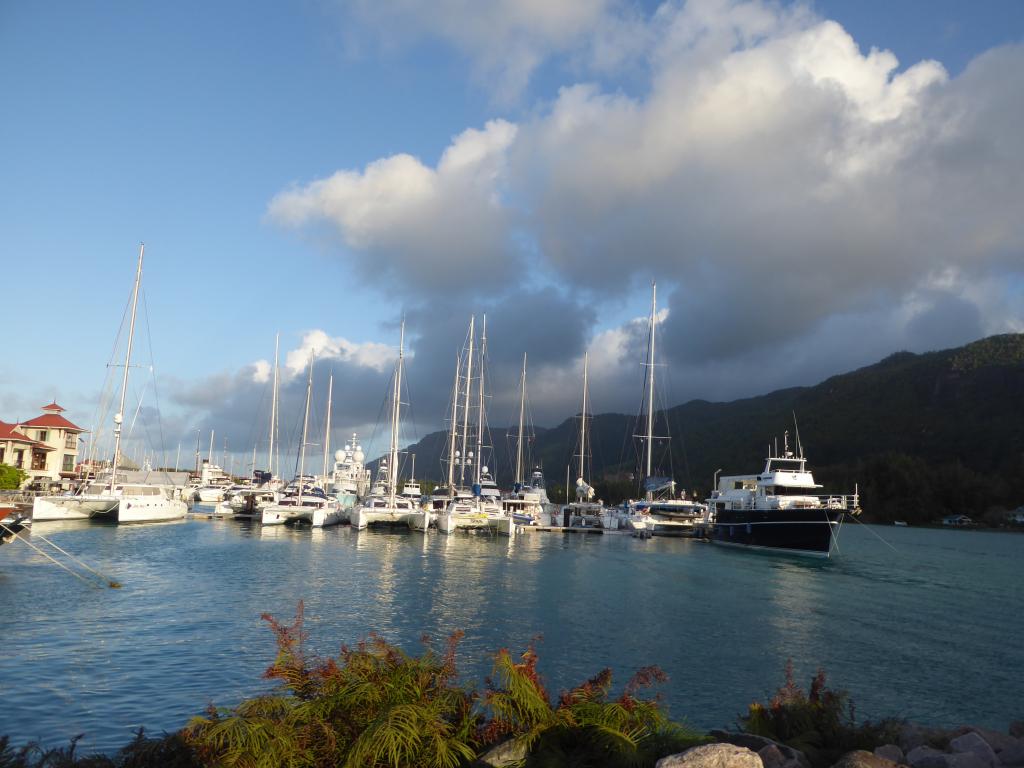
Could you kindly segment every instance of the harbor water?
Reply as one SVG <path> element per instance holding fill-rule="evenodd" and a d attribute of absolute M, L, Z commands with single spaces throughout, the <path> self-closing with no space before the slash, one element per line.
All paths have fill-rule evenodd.
<path fill-rule="evenodd" d="M 121 589 L 88 587 L 16 542 L 0 548 L 0 697 L 4 712 L 2 728 L 16 745 L 35 739 L 54 747 L 81 733 L 85 750 L 111 751 L 127 742 L 140 725 L 152 733 L 177 729 L 211 703 L 224 707 L 269 688 L 260 676 L 274 657 L 273 637 L 259 617 L 265 612 L 288 621 L 303 599 L 310 649 L 326 656 L 374 631 L 414 652 L 424 634 L 441 641 L 454 630 L 465 631 L 459 661 L 463 678 L 481 683 L 496 649 L 522 650 L 537 635 L 541 670 L 552 692 L 579 683 L 608 666 L 621 686 L 637 668 L 655 663 L 671 677 L 661 689 L 672 716 L 703 728 L 732 726 L 751 701 L 767 698 L 782 683 L 787 659 L 792 659 L 798 682 L 805 685 L 820 666 L 832 684 L 850 691 L 859 718 L 901 717 L 950 727 L 967 723 L 998 728 L 1024 716 L 1024 586 L 1024 534 L 843 525 L 839 554 L 829 561 L 812 561 L 736 551 L 690 540 L 532 532 L 510 539 L 482 535 L 302 529 L 253 526 L 227 520 L 191 519 L 179 523 L 130 526 L 65 523 L 37 524 L 35 535 L 46 536 L 123 584 Z"/>

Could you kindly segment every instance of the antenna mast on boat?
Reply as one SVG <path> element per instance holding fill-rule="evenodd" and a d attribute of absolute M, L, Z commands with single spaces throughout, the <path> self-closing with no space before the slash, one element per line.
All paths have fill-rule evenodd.
<path fill-rule="evenodd" d="M 476 444 L 476 461 L 474 469 L 474 483 L 479 484 L 481 480 L 481 472 L 483 464 L 482 455 L 484 422 L 485 418 L 485 365 L 487 338 L 486 333 L 486 313 L 482 320 L 482 335 L 480 349 L 480 358 L 478 392 L 479 396 L 478 409 L 478 418 Z"/>
<path fill-rule="evenodd" d="M 475 332 L 474 326 L 475 316 L 471 316 L 469 331 L 466 376 L 466 383 L 463 412 L 463 425 L 461 438 L 462 444 L 460 467 L 460 488 L 465 488 L 465 470 L 467 455 L 469 405 L 471 394 L 471 388 L 473 353 L 474 338 Z"/>
<path fill-rule="evenodd" d="M 278 332 L 275 337 L 275 350 L 273 379 L 272 406 L 270 419 L 268 451 L 268 471 L 271 480 L 273 478 L 274 462 L 274 445 L 277 422 L 278 389 L 279 381 L 279 341 L 280 333 Z"/>
<path fill-rule="evenodd" d="M 140 243 L 140 247 L 132 298 L 132 307 L 127 346 L 118 411 L 115 415 L 114 437 L 115 437 L 114 457 L 110 485 L 111 491 L 114 488 L 118 466 L 121 456 L 121 433 L 128 380 L 136 317 L 137 304 L 142 271 L 144 252 L 144 243 Z"/>
<path fill-rule="evenodd" d="M 399 354 L 396 366 L 392 407 L 392 419 L 389 461 L 390 465 L 389 482 L 389 507 L 394 509 L 397 486 L 398 442 L 398 429 L 400 414 L 400 397 L 404 351 L 404 330 L 405 322 L 404 317 L 401 324 Z"/>
<path fill-rule="evenodd" d="M 521 398 L 518 428 L 517 451 L 516 460 L 515 483 L 521 487 L 524 482 L 522 467 L 523 459 L 524 422 L 525 412 L 526 386 L 526 376 L 527 354 L 524 352 L 521 379 Z"/>
<path fill-rule="evenodd" d="M 329 385 L 327 403 L 327 407 L 324 442 L 323 469 L 324 482 L 327 483 L 328 467 L 328 463 L 330 452 L 331 409 L 332 405 L 333 377 L 333 369 L 329 378 Z"/>
<path fill-rule="evenodd" d="M 308 431 L 308 419 L 310 406 L 313 368 L 315 359 L 315 350 L 311 350 L 309 370 L 307 380 L 307 387 L 304 418 L 299 460 L 298 485 L 298 507 L 302 507 L 304 477 L 304 463 L 306 446 Z"/>
<path fill-rule="evenodd" d="M 655 342 L 656 304 L 656 283 L 652 281 L 652 301 L 649 325 L 649 343 L 647 369 L 648 380 L 647 384 L 648 396 L 648 401 L 646 447 L 646 478 L 650 479 L 652 470 L 653 434 L 654 404 L 654 364 Z M 653 500 L 653 493 L 650 489 L 645 495 L 647 501 Z"/>
<path fill-rule="evenodd" d="M 452 409 L 450 435 L 448 473 L 448 483 L 449 499 L 454 498 L 455 494 L 454 489 L 454 474 L 457 432 L 459 376 L 461 368 L 461 351 L 456 355 L 455 378 L 452 393 Z"/>
<path fill-rule="evenodd" d="M 214 430 L 211 430 L 210 441 L 208 452 L 208 464 L 213 465 L 213 451 L 215 432 Z"/>

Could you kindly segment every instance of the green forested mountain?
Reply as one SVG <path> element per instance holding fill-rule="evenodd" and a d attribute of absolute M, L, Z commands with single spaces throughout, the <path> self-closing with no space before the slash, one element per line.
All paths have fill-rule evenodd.
<path fill-rule="evenodd" d="M 732 402 L 691 401 L 658 415 L 671 432 L 673 475 L 681 486 L 706 495 L 717 468 L 730 475 L 760 471 L 770 441 L 792 431 L 795 412 L 806 454 L 818 478 L 829 490 L 850 491 L 858 483 L 866 519 L 924 522 L 952 512 L 994 518 L 1000 509 L 1024 505 L 1024 334 L 994 336 L 958 348 L 923 354 L 899 352 L 871 366 L 830 378 L 816 386 L 791 388 Z M 635 415 L 603 414 L 592 418 L 594 480 L 605 499 L 613 502 L 636 491 Z M 543 465 L 553 497 L 561 493 L 579 426 L 573 417 L 553 429 L 537 430 L 531 446 L 533 461 Z M 445 434 L 433 433 L 413 447 L 421 475 L 439 480 Z M 504 487 L 511 475 L 509 456 L 514 455 L 514 430 L 492 430 L 495 454 L 491 461 Z"/>

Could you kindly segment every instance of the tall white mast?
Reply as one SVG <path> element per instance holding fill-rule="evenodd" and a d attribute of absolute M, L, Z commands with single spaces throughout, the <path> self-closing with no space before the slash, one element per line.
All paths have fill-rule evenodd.
<path fill-rule="evenodd" d="M 461 368 L 461 353 L 457 353 L 456 357 L 455 376 L 452 393 L 452 408 L 449 447 L 448 480 L 448 484 L 449 498 L 454 498 L 455 494 L 454 487 L 454 474 L 457 432 L 459 376 Z"/>
<path fill-rule="evenodd" d="M 213 451 L 215 431 L 211 430 L 210 442 L 208 452 L 208 464 L 212 465 Z"/>
<path fill-rule="evenodd" d="M 256 463 L 257 445 L 254 441 L 253 453 L 252 457 L 251 470 L 251 482 L 255 485 L 256 471 Z"/>
<path fill-rule="evenodd" d="M 485 417 L 485 365 L 487 338 L 486 333 L 486 314 L 483 314 L 482 333 L 480 352 L 480 364 L 478 388 L 479 397 L 478 406 L 478 418 L 476 444 L 476 461 L 474 473 L 474 483 L 479 484 L 481 480 L 483 436 Z"/>
<path fill-rule="evenodd" d="M 585 478 L 586 447 L 586 425 L 588 401 L 588 352 L 585 351 L 584 361 L 583 382 L 583 389 L 580 438 L 579 471 L 578 478 L 588 482 L 589 478 Z"/>
<path fill-rule="evenodd" d="M 135 280 L 132 297 L 132 307 L 120 398 L 118 411 L 114 418 L 114 434 L 115 438 L 114 457 L 111 479 L 111 491 L 114 486 L 119 462 L 121 457 L 121 432 L 127 388 L 136 317 L 137 303 L 141 279 L 144 251 L 144 244 L 140 242 L 140 247 Z"/>
<path fill-rule="evenodd" d="M 521 397 L 518 430 L 516 464 L 515 483 L 521 487 L 524 481 L 522 464 L 523 460 L 524 421 L 525 416 L 526 374 L 527 354 L 524 352 L 521 379 Z"/>
<path fill-rule="evenodd" d="M 405 322 L 404 317 L 401 324 L 399 354 L 396 366 L 392 406 L 392 417 L 389 462 L 390 466 L 389 479 L 389 507 L 394 508 L 397 485 L 398 459 L 398 432 L 400 416 L 402 373 L 404 354 L 404 328 Z"/>
<path fill-rule="evenodd" d="M 303 482 L 305 454 L 308 431 L 308 421 L 311 396 L 312 376 L 315 357 L 315 350 L 311 350 L 310 362 L 308 375 L 305 408 L 300 455 L 298 485 L 299 486 L 298 499 L 298 504 L 301 508 L 303 495 Z"/>
<path fill-rule="evenodd" d="M 465 467 L 467 459 L 468 423 L 470 404 L 473 355 L 474 336 L 475 332 L 474 327 L 475 316 L 471 316 L 467 357 L 466 364 L 466 384 L 464 401 L 461 456 L 460 467 L 460 487 L 465 487 Z"/>
<path fill-rule="evenodd" d="M 279 331 L 275 337 L 275 350 L 273 380 L 272 403 L 269 432 L 268 455 L 268 472 L 273 479 L 274 461 L 274 444 L 277 425 L 278 386 L 279 368 Z"/>
<path fill-rule="evenodd" d="M 331 414 L 333 382 L 333 370 L 329 379 L 329 384 L 324 441 L 323 470 L 324 482 L 327 482 L 330 445 Z"/>
<path fill-rule="evenodd" d="M 647 381 L 648 401 L 646 447 L 646 479 L 651 478 L 652 466 L 654 404 L 654 383 L 655 379 L 654 370 L 655 341 L 656 305 L 656 283 L 652 281 L 652 302 L 649 326 L 649 344 L 647 368 L 648 382 Z M 649 490 L 644 495 L 648 501 L 653 499 L 653 492 Z"/>

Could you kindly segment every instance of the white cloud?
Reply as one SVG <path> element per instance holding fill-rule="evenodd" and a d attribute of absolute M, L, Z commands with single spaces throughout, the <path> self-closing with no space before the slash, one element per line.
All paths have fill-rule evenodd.
<path fill-rule="evenodd" d="M 508 146 L 515 140 L 517 126 L 502 120 L 493 120 L 481 130 L 468 129 L 454 139 L 434 170 L 410 155 L 396 155 L 370 163 L 363 171 L 340 171 L 326 179 L 280 193 L 269 203 L 270 217 L 289 227 L 326 222 L 336 229 L 363 278 L 385 292 L 392 287 L 414 293 L 424 288 L 456 293 L 475 287 L 480 280 L 499 281 L 511 272 L 516 262 L 509 250 L 509 215 L 500 202 Z"/>
<path fill-rule="evenodd" d="M 397 356 L 397 349 L 388 345 L 375 342 L 354 343 L 342 337 L 332 337 L 324 330 L 312 330 L 305 333 L 298 347 L 287 352 L 285 358 L 285 375 L 294 376 L 303 372 L 308 366 L 311 355 L 315 352 L 317 361 L 336 360 L 345 363 L 382 372 L 390 368 Z"/>

